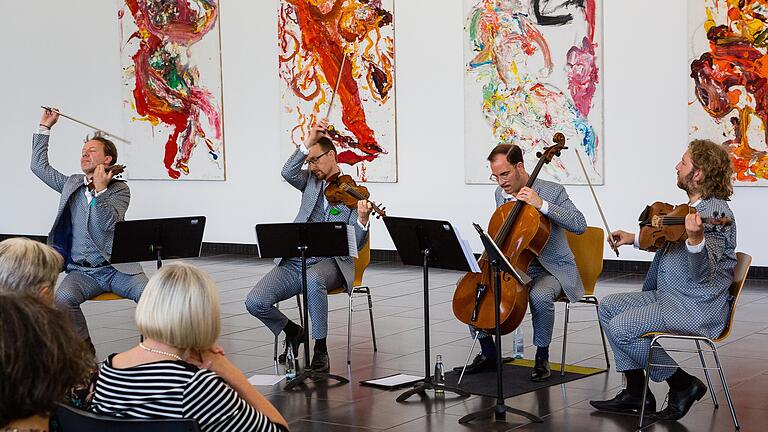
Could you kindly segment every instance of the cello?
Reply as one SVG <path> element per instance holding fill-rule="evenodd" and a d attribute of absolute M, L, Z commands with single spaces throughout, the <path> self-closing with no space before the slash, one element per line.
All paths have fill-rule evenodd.
<path fill-rule="evenodd" d="M 489 222 L 488 233 L 515 269 L 525 273 L 533 259 L 537 257 L 548 241 L 551 228 L 549 219 L 532 206 L 520 200 L 504 204 L 496 209 Z M 452 303 L 454 315 L 463 323 L 485 330 L 495 328 L 495 312 L 494 297 L 490 284 L 492 277 L 492 269 L 487 256 L 484 252 L 479 261 L 481 273 L 467 273 L 458 281 Z M 520 284 L 512 275 L 503 273 L 501 283 L 500 326 L 501 334 L 507 334 L 515 330 L 523 320 L 528 306 L 528 286 Z M 550 163 L 553 157 L 559 156 L 561 151 L 565 149 L 565 136 L 558 132 L 553 138 L 555 145 L 545 148 L 543 152 L 537 153 L 539 160 L 526 185 L 531 188 L 544 165 Z"/>

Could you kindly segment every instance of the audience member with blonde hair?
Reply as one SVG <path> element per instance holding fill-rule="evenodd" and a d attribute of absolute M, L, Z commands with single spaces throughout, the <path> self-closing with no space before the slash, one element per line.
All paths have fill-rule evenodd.
<path fill-rule="evenodd" d="M 62 325 L 67 319 L 64 313 L 41 301 L 35 295 L 0 293 L 0 372 L 0 431 L 49 431 L 49 417 L 70 388 L 84 379 L 91 365 L 86 351 L 82 346 L 82 342 L 68 325 Z"/>
<path fill-rule="evenodd" d="M 217 288 L 206 273 L 189 264 L 178 263 L 164 266 L 151 278 L 138 303 L 135 315 L 137 327 L 145 340 L 137 346 L 122 353 L 110 355 L 101 367 L 91 408 L 95 413 L 125 417 L 179 417 L 196 419 L 203 431 L 270 431 L 287 430 L 287 422 L 271 403 L 250 384 L 244 374 L 225 357 L 214 345 L 220 334 L 220 306 Z"/>
<path fill-rule="evenodd" d="M 4 240 L 0 243 L 0 294 L 7 293 L 24 293 L 41 298 L 48 304 L 53 304 L 54 298 L 54 289 L 58 276 L 62 270 L 64 264 L 62 256 L 52 248 L 42 243 L 24 237 L 17 237 Z"/>

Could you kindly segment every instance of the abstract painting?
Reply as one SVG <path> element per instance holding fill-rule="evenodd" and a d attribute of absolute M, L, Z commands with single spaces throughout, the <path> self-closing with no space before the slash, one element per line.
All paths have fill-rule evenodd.
<path fill-rule="evenodd" d="M 538 161 L 537 152 L 552 144 L 552 136 L 558 132 L 565 134 L 567 149 L 542 170 L 542 177 L 568 184 L 587 184 L 576 154 L 578 150 L 592 184 L 603 184 L 604 145 L 602 141 L 603 108 L 602 99 L 602 4 L 600 0 L 464 0 L 465 132 L 465 183 L 489 183 L 489 170 L 486 156 L 495 145 L 503 143 L 517 144 L 523 149 L 526 168 L 530 173 Z"/>
<path fill-rule="evenodd" d="M 378 182 L 397 182 L 397 156 L 395 126 L 394 0 L 280 0 L 278 10 L 279 75 L 281 86 L 281 153 L 286 158 L 304 140 L 313 124 L 327 115 L 333 128 L 329 128 L 330 136 L 337 148 L 338 160 L 344 173 L 349 174 L 359 181 Z"/>
<path fill-rule="evenodd" d="M 768 0 L 699 0 L 689 3 L 690 64 L 689 99 L 689 134 L 691 138 L 709 139 L 721 144 L 728 150 L 735 171 L 734 184 L 745 186 L 768 186 L 768 154 L 766 147 L 768 133 Z"/>
<path fill-rule="evenodd" d="M 126 162 L 129 179 L 147 179 L 225 180 L 220 37 L 218 24 L 219 8 L 217 0 L 119 0 L 120 51 L 123 83 L 123 120 L 128 140 Z"/>

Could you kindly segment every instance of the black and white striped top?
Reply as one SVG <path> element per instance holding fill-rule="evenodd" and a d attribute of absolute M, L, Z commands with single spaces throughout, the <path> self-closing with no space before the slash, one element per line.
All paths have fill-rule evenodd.
<path fill-rule="evenodd" d="M 283 427 L 272 422 L 264 415 L 252 407 L 235 392 L 220 376 L 209 370 L 202 369 L 183 361 L 162 361 L 145 364 L 123 369 L 114 368 L 112 364 L 113 354 L 107 358 L 101 367 L 91 408 L 95 413 L 120 417 L 139 418 L 191 418 L 196 419 L 202 431 L 283 431 Z"/>

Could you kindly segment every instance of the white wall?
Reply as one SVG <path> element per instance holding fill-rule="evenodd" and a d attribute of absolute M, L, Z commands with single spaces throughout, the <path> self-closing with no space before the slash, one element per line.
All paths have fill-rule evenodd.
<path fill-rule="evenodd" d="M 74 3 L 47 1 L 9 2 L 4 5 L 5 25 L 0 27 L 0 124 L 2 132 L 0 233 L 47 234 L 59 198 L 29 172 L 30 138 L 38 122 L 41 103 L 57 106 L 107 130 L 120 131 L 120 83 L 116 15 L 113 1 L 91 0 Z M 675 187 L 675 166 L 687 141 L 687 87 L 686 2 L 663 0 L 605 1 L 604 51 L 606 184 L 596 188 L 612 228 L 634 229 L 637 216 L 646 204 L 654 201 L 685 202 L 685 195 Z M 253 243 L 255 223 L 292 220 L 299 203 L 299 194 L 279 179 L 280 161 L 278 146 L 278 80 L 276 70 L 276 0 L 221 0 L 227 182 L 131 181 L 132 199 L 128 219 L 207 214 L 206 242 Z M 394 215 L 450 219 L 470 238 L 472 221 L 485 224 L 493 209 L 492 187 L 463 184 L 463 119 L 462 8 L 460 0 L 402 0 L 396 2 L 396 34 L 399 184 L 370 184 L 375 199 L 383 201 Z M 768 252 L 761 247 L 765 237 L 760 204 L 768 192 L 760 188 L 738 188 L 732 202 L 739 226 L 739 249 L 753 254 L 755 265 L 768 266 Z M 78 153 L 86 130 L 63 119 L 54 129 L 51 147 L 51 163 L 65 173 L 78 171 Z M 602 225 L 587 187 L 569 186 L 568 191 L 591 225 Z M 372 248 L 394 249 L 382 223 L 373 222 Z M 623 249 L 621 259 L 648 260 L 651 254 Z M 616 258 L 607 249 L 606 258 Z M 474 248 L 480 245 L 471 235 Z"/>

